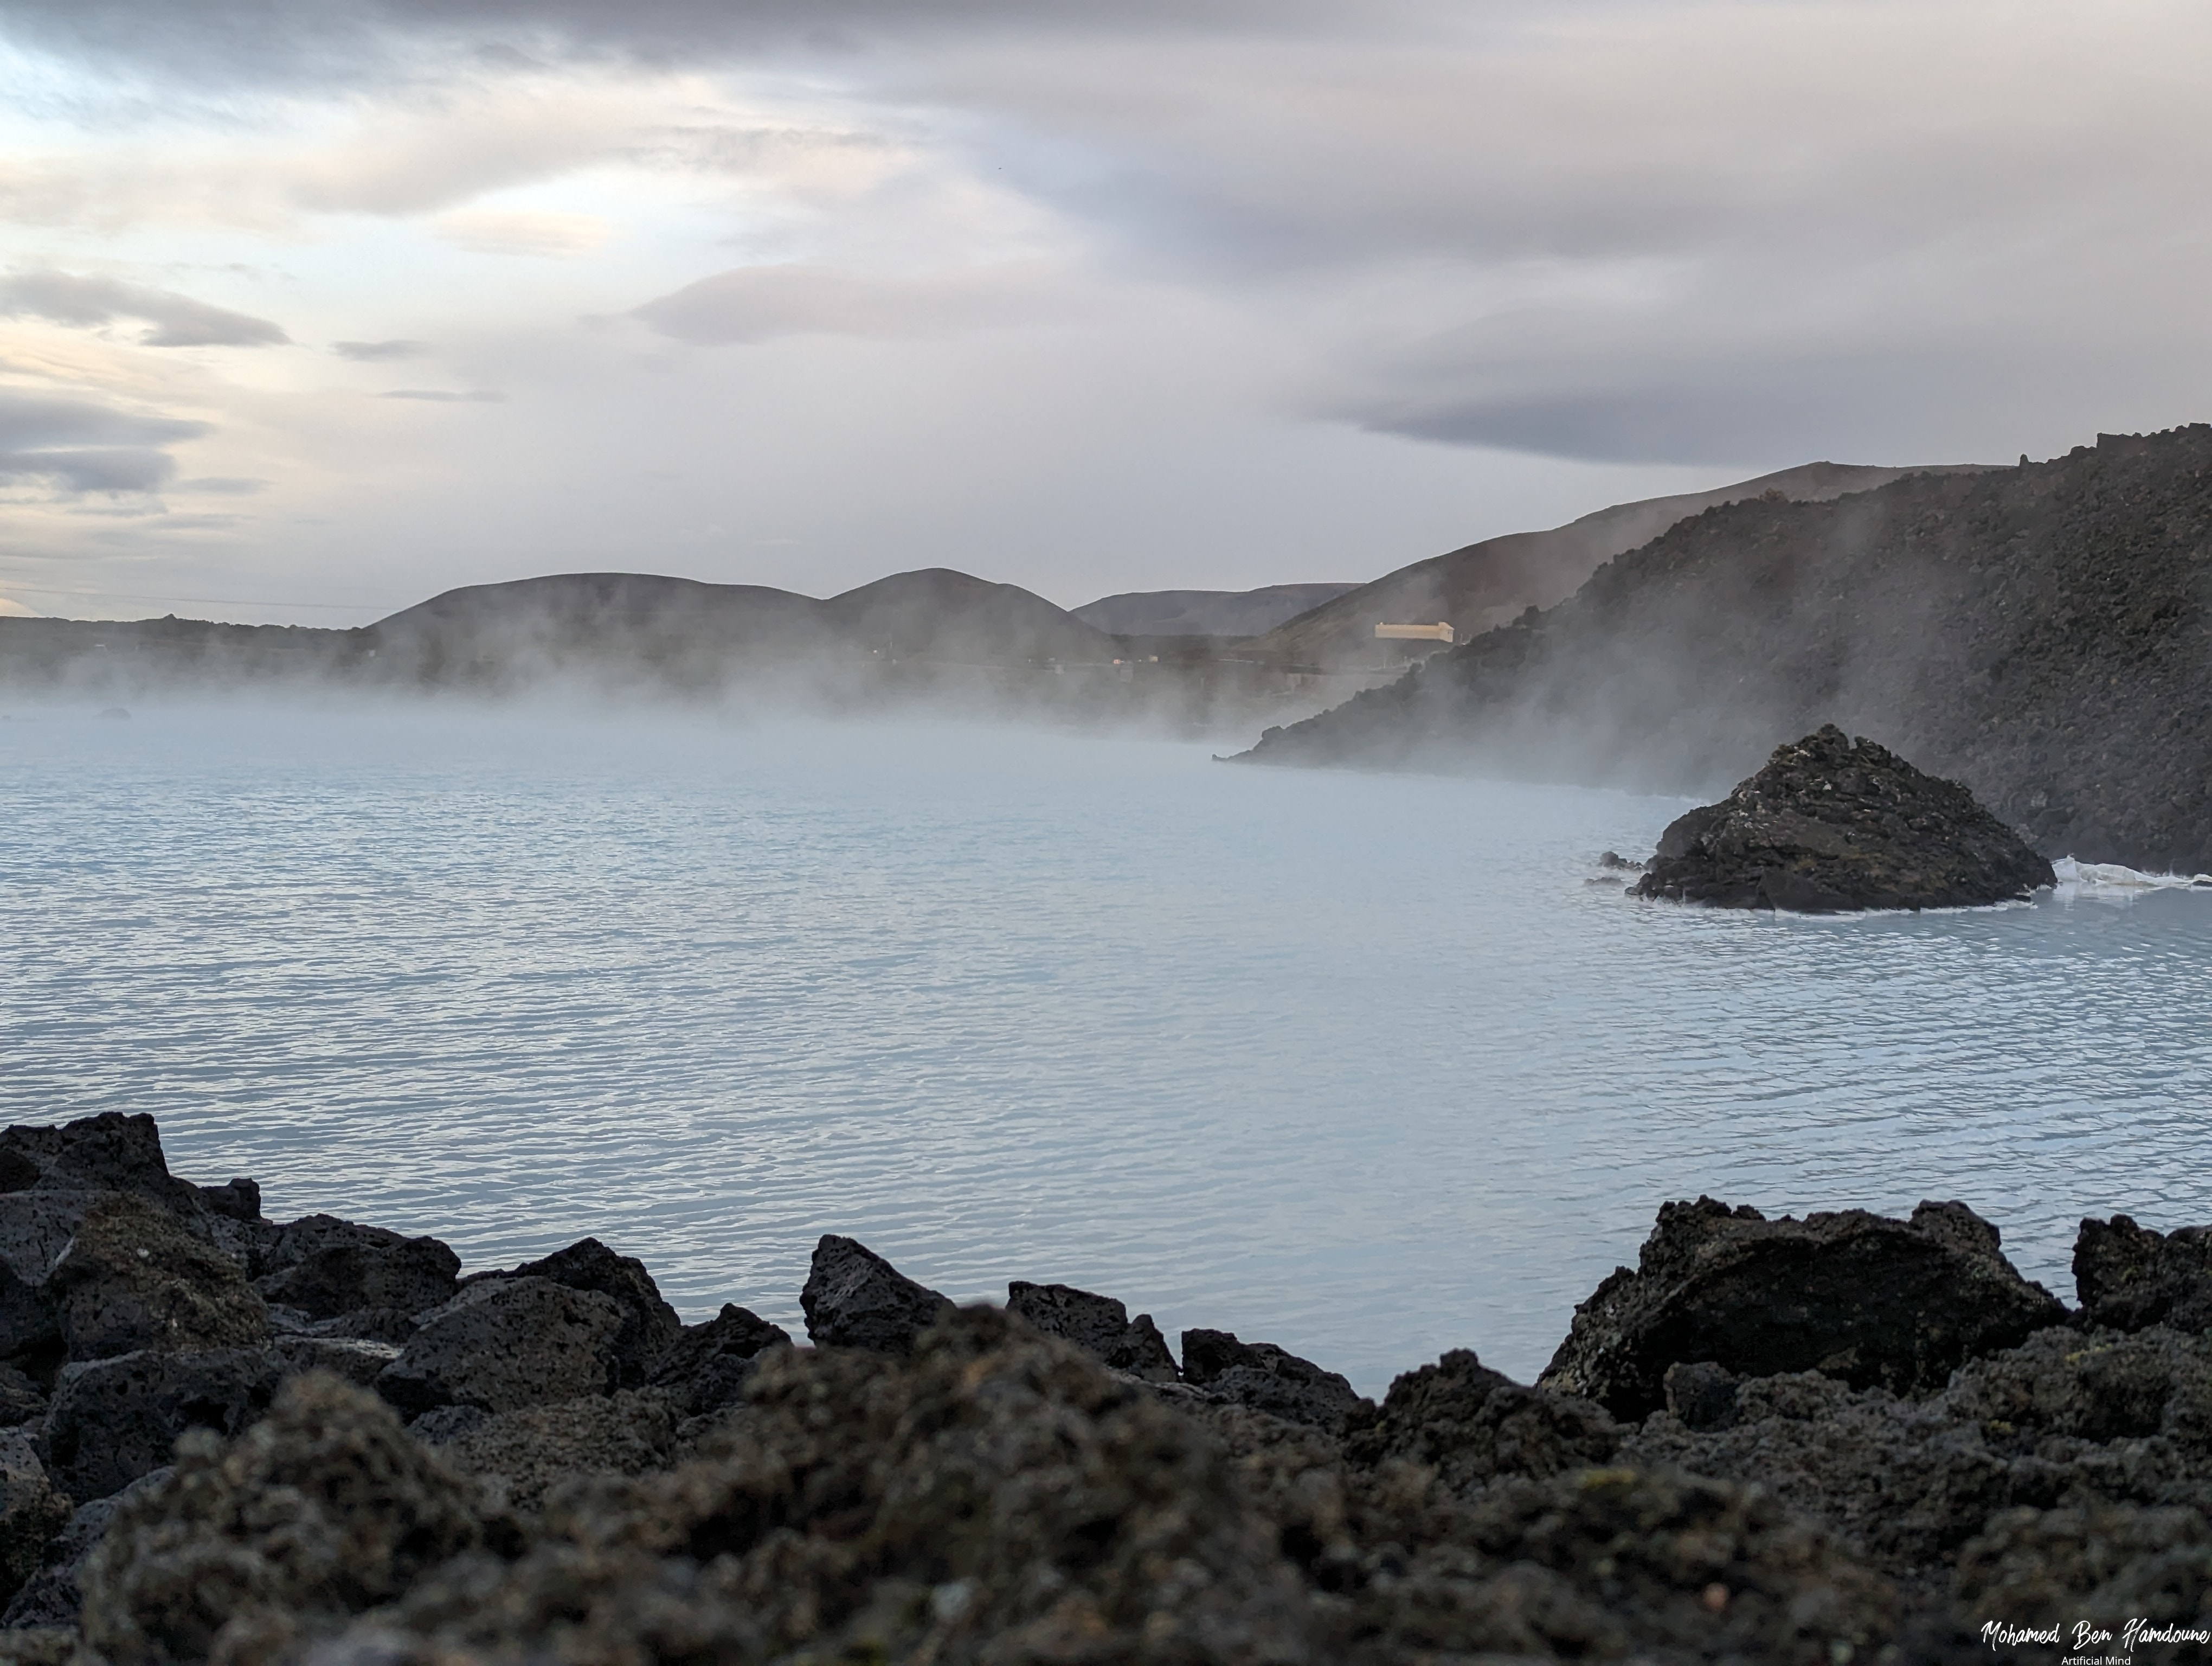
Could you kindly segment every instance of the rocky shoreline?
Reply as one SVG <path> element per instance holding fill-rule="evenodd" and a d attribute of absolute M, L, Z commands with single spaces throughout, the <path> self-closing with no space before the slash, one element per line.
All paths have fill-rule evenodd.
<path fill-rule="evenodd" d="M 685 1326 L 640 1262 L 589 1239 L 525 1266 L 465 1276 L 447 1245 L 323 1216 L 270 1223 L 251 1180 L 197 1187 L 169 1175 L 153 1119 L 111 1115 L 0 1135 L 0 1660 L 398 1666 L 400 1663 L 1430 1663 L 1553 1659 L 1817 1663 L 2058 1659 L 2068 1649 L 2015 1634 L 2141 1620 L 2140 1658 L 2203 1659 L 2212 1645 L 2168 1640 L 2212 1619 L 2212 1230 L 2148 1232 L 2124 1216 L 2082 1223 L 2071 1310 L 2005 1261 L 1996 1229 L 1960 1203 L 1927 1202 L 1902 1221 L 1853 1211 L 1778 1220 L 1708 1200 L 1666 1205 L 1639 1258 L 1594 1292 L 1538 1383 L 1516 1384 L 1460 1349 L 1399 1377 L 1379 1405 L 1285 1348 L 1204 1329 L 1169 1339 L 1108 1296 L 1016 1281 L 1004 1307 L 958 1307 L 848 1237 L 823 1238 L 801 1296 L 811 1347 L 738 1306 Z"/>

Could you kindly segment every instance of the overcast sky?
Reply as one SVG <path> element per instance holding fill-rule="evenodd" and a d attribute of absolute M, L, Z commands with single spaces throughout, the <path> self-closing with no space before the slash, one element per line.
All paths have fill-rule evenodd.
<path fill-rule="evenodd" d="M 453 585 L 564 570 L 631 569 L 829 593 L 896 569 L 948 564 L 1074 605 L 1118 590 L 1366 578 L 1474 538 L 1801 462 L 2003 460 L 2212 414 L 2212 9 L 2198 0 L 1765 0 L 1765 3 L 1203 0 L 0 0 L 0 596 L 42 612 L 357 623 Z"/>

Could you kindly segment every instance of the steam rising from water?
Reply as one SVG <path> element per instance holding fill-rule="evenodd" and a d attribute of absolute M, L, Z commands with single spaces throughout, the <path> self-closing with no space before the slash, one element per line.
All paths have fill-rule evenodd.
<path fill-rule="evenodd" d="M 2212 1076 L 2212 898 L 2172 891 L 1917 917 L 1761 920 L 1628 902 L 1593 866 L 1601 850 L 1644 851 L 1681 801 L 1494 782 L 1214 768 L 1201 746 L 942 725 L 799 724 L 454 708 L 428 716 L 147 710 L 128 724 L 55 716 L 0 724 L 0 776 L 13 826 L 0 855 L 0 1116 L 40 1122 L 111 1108 L 158 1115 L 178 1170 L 199 1180 L 256 1174 L 276 1216 L 323 1210 L 452 1239 L 471 1267 L 512 1263 L 592 1232 L 644 1259 L 690 1319 L 736 1299 L 790 1326 L 814 1236 L 847 1231 L 956 1298 L 1002 1298 L 1007 1279 L 1063 1280 L 1118 1295 L 1160 1318 L 1278 1341 L 1379 1390 L 1391 1375 L 1461 1345 L 1524 1378 L 1540 1369 L 1577 1300 L 1640 1242 L 1659 1201 L 1706 1192 L 1776 1212 L 1960 1197 L 2001 1224 L 2010 1251 L 2062 1294 L 2077 1217 L 2124 1209 L 2160 1227 L 2212 1219 L 2198 1086 Z"/>

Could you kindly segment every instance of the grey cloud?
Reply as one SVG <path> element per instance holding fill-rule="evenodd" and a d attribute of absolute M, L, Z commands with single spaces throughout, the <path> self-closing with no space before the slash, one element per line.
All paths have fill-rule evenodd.
<path fill-rule="evenodd" d="M 258 478 L 220 477 L 199 477 L 174 482 L 171 489 L 175 493 L 220 496 L 247 496 L 258 494 L 265 489 L 269 483 Z"/>
<path fill-rule="evenodd" d="M 1034 269 L 988 269 L 974 272 L 894 277 L 877 277 L 799 263 L 740 268 L 706 278 L 635 309 L 632 314 L 663 335 L 696 344 L 757 344 L 793 336 L 824 335 L 886 338 L 923 337 L 1022 322 L 1042 315 L 1048 306 Z"/>
<path fill-rule="evenodd" d="M 63 395 L 37 394 L 0 389 L 0 451 L 42 450 L 57 445 L 155 446 L 199 437 L 210 431 L 209 425 L 201 422 L 130 413 L 84 398 Z"/>
<path fill-rule="evenodd" d="M 442 403 L 504 403 L 507 396 L 500 392 L 488 390 L 462 391 L 401 389 L 385 392 L 377 396 L 381 398 Z"/>
<path fill-rule="evenodd" d="M 173 475 L 176 465 L 164 452 L 146 447 L 104 447 L 0 453 L 0 483 L 48 482 L 68 492 L 145 492 L 158 489 Z"/>
<path fill-rule="evenodd" d="M 405 339 L 392 339 L 374 342 L 343 341 L 332 344 L 331 350 L 341 357 L 359 362 L 374 362 L 412 359 L 426 356 L 431 350 L 428 343 Z"/>
<path fill-rule="evenodd" d="M 1678 344 L 1655 330 L 1644 340 L 1587 319 L 1594 339 L 1583 350 L 1561 341 L 1538 350 L 1474 352 L 1416 369 L 1401 361 L 1346 375 L 1347 386 L 1317 397 L 1312 410 L 1374 431 L 1448 444 L 1492 447 L 1604 463 L 1782 464 L 1818 456 L 1869 462 L 1984 461 L 2072 444 L 2084 431 L 2160 427 L 2203 416 L 2202 389 L 2212 377 L 2212 350 L 2181 342 L 2155 366 L 2137 344 L 2095 331 L 2059 344 L 1951 319 L 1923 332 L 1823 331 L 1806 318 L 1794 342 L 1785 330 L 1748 327 L 1735 343 L 1704 317 L 1678 322 Z"/>
<path fill-rule="evenodd" d="M 0 481 L 14 483 L 44 481 L 68 493 L 150 491 L 173 477 L 176 465 L 161 447 L 206 435 L 210 426 L 198 422 L 124 412 L 83 398 L 0 390 Z"/>
<path fill-rule="evenodd" d="M 618 54 L 651 61 L 690 63 L 783 47 L 851 55 L 879 40 L 912 41 L 1012 28 L 1028 34 L 1098 30 L 1338 27 L 1343 9 L 1330 0 L 200 0 L 187 7 L 161 0 L 11 0 L 3 25 L 15 37 L 88 58 L 126 62 L 145 72 L 182 79 L 358 84 L 404 64 L 418 43 L 462 41 L 471 60 L 491 69 L 526 69 L 557 56 Z M 1369 0 L 1363 10 L 1376 15 L 1391 9 L 1392 0 Z"/>
<path fill-rule="evenodd" d="M 37 271 L 0 277 L 0 314 L 36 316 L 72 327 L 97 327 L 125 317 L 143 320 L 153 327 L 141 339 L 145 345 L 168 347 L 217 345 L 258 346 L 288 344 L 287 333 L 272 322 L 216 307 L 171 292 L 144 288 L 107 278 L 80 277 L 55 271 Z"/>

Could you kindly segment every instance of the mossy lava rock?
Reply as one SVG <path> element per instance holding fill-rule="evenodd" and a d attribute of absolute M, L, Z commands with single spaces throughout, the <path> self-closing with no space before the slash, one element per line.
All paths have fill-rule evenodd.
<path fill-rule="evenodd" d="M 2056 881 L 2051 866 L 1959 784 L 1925 774 L 1871 740 L 1850 738 L 1832 724 L 1773 753 L 1766 766 L 1717 804 L 1692 810 L 1668 826 L 1635 895 L 1727 907 L 1825 912 L 1980 905 L 2018 898 Z"/>

